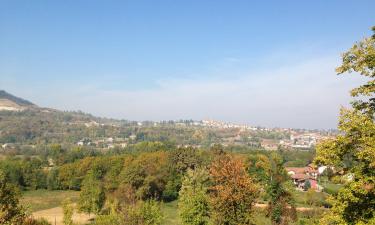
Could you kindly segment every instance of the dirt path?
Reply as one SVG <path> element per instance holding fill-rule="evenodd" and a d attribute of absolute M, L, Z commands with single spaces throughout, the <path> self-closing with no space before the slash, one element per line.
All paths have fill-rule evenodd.
<path fill-rule="evenodd" d="M 44 218 L 48 221 L 53 225 L 63 225 L 63 211 L 61 207 L 54 207 L 56 208 L 52 208 L 35 212 L 31 215 L 35 218 Z M 86 224 L 88 223 L 90 219 L 89 215 L 75 212 L 73 216 L 73 221 L 77 224 Z M 93 215 L 91 215 L 91 218 L 93 218 Z"/>
<path fill-rule="evenodd" d="M 301 207 L 297 207 L 296 209 L 297 211 L 301 211 L 301 212 L 313 210 L 315 208 Z M 267 204 L 256 203 L 254 206 L 258 208 L 262 208 L 263 209 L 267 207 Z"/>

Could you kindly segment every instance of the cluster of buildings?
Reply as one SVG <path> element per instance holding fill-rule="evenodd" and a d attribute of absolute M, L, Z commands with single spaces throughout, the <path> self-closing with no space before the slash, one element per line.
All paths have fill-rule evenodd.
<path fill-rule="evenodd" d="M 280 143 L 281 146 L 288 148 L 305 149 L 314 147 L 319 142 L 326 139 L 331 138 L 331 136 L 329 135 L 324 135 L 319 132 L 310 132 L 306 133 L 304 132 L 300 133 L 296 132 L 291 132 L 290 137 L 290 139 L 281 140 Z"/>
<path fill-rule="evenodd" d="M 324 171 L 324 170 L 328 168 L 326 166 L 316 167 L 314 165 L 310 164 L 308 166 L 302 167 L 286 167 L 286 170 L 288 174 L 292 180 L 297 190 L 305 191 L 309 188 L 310 188 L 316 191 L 320 191 L 324 188 L 318 184 L 318 178 Z"/>
<path fill-rule="evenodd" d="M 221 129 L 239 129 L 239 131 L 234 135 L 230 137 L 222 137 L 222 144 L 225 145 L 233 144 L 238 145 L 245 145 L 260 146 L 267 150 L 277 150 L 280 146 L 289 149 L 311 149 L 320 141 L 331 137 L 327 132 L 302 130 L 287 128 L 268 128 L 251 126 L 244 124 L 237 124 L 209 119 L 198 121 L 190 120 L 168 121 L 154 122 L 150 121 L 140 122 L 133 122 L 133 125 L 140 126 L 151 126 L 156 127 L 165 124 L 172 124 L 176 126 L 183 127 L 191 126 L 212 128 Z M 135 135 L 131 135 L 131 136 L 122 140 L 116 138 L 111 141 L 111 138 L 92 141 L 85 138 L 76 143 L 81 146 L 85 145 L 89 145 L 107 148 L 112 148 L 116 146 L 125 146 L 130 140 L 135 140 Z M 255 141 L 250 135 L 248 139 L 243 139 L 241 134 L 252 134 L 252 132 L 272 132 L 282 134 L 284 134 L 279 136 L 287 137 L 280 140 L 279 138 L 261 138 Z M 105 124 L 101 124 L 95 121 L 90 121 L 83 124 L 87 127 L 103 126 Z"/>
<path fill-rule="evenodd" d="M 117 138 L 109 137 L 102 139 L 94 140 L 94 141 L 89 138 L 84 138 L 77 142 L 76 145 L 81 146 L 92 146 L 110 149 L 117 147 L 121 147 L 123 148 L 127 146 L 130 141 L 134 141 L 136 139 L 136 135 L 132 134 L 127 138 Z"/>
<path fill-rule="evenodd" d="M 265 150 L 269 150 L 272 151 L 277 150 L 280 145 L 280 141 L 279 140 L 271 139 L 262 139 L 261 142 L 261 148 L 262 146 Z"/>
<path fill-rule="evenodd" d="M 299 133 L 295 132 L 291 132 L 290 137 L 289 139 L 276 140 L 274 139 L 262 139 L 261 141 L 261 145 L 264 149 L 269 150 L 277 150 L 279 146 L 289 149 L 310 149 L 314 147 L 318 143 L 323 140 L 330 138 L 333 136 L 321 134 L 320 132 Z"/>
<path fill-rule="evenodd" d="M 237 124 L 226 122 L 219 121 L 213 120 L 203 120 L 198 123 L 198 124 L 202 126 L 209 127 L 225 129 L 232 128 L 237 128 L 245 130 L 257 130 L 260 128 L 250 126 L 248 125 L 241 124 Z"/>

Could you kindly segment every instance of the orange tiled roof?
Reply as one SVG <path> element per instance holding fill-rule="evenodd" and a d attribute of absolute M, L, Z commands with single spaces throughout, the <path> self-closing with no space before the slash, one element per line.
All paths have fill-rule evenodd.
<path fill-rule="evenodd" d="M 301 180 L 305 180 L 310 178 L 310 176 L 305 174 L 300 174 L 298 173 L 291 176 L 293 179 Z"/>
<path fill-rule="evenodd" d="M 286 167 L 285 170 L 286 168 L 287 172 L 291 172 L 292 171 L 297 174 L 301 174 L 305 173 L 306 169 L 305 167 Z"/>

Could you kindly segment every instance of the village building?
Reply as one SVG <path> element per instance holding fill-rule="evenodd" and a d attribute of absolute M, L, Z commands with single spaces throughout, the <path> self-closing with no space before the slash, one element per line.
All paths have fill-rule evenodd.
<path fill-rule="evenodd" d="M 279 146 L 279 142 L 277 140 L 269 139 L 262 139 L 261 143 L 261 147 L 262 147 L 267 150 L 273 150 L 271 151 L 277 150 Z"/>
<path fill-rule="evenodd" d="M 310 187 L 315 190 L 318 191 L 322 190 L 322 187 L 318 184 L 317 180 L 318 176 L 318 170 L 317 170 L 312 166 L 314 165 L 309 164 L 308 166 L 304 167 L 286 167 L 286 170 L 288 174 L 291 178 L 294 184 L 298 190 L 305 190 L 305 186 L 308 181 L 310 183 Z"/>

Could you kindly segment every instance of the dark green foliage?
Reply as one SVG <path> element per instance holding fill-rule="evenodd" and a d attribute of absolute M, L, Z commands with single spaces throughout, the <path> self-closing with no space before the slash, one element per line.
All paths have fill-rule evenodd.
<path fill-rule="evenodd" d="M 3 172 L 0 169 L 0 224 L 8 225 L 17 224 L 21 224 L 24 220 L 26 217 L 25 213 L 23 209 L 19 204 L 19 200 L 20 194 L 14 186 L 15 185 L 10 184 L 6 178 Z"/>
<path fill-rule="evenodd" d="M 167 182 L 168 174 L 167 157 L 167 153 L 162 151 L 162 152 L 143 153 L 136 157 L 130 157 L 126 159 L 126 165 L 123 169 L 120 175 L 120 179 L 122 183 L 129 184 L 136 192 L 137 197 L 143 200 L 152 198 L 161 199 Z"/>
<path fill-rule="evenodd" d="M 171 172 L 170 174 L 164 190 L 163 193 L 163 200 L 167 202 L 175 200 L 178 198 L 178 193 L 181 187 L 181 183 L 182 183 L 181 179 L 181 175 L 174 172 Z"/>
<path fill-rule="evenodd" d="M 335 175 L 334 172 L 331 167 L 327 167 L 323 172 L 321 176 L 329 178 L 328 179 L 328 180 L 332 180 L 330 179 Z"/>
<path fill-rule="evenodd" d="M 111 159 L 107 160 L 107 163 L 109 168 L 105 171 L 105 175 L 103 176 L 104 186 L 107 191 L 114 191 L 119 185 L 120 181 L 118 178 L 118 177 L 122 170 L 124 165 L 124 161 L 122 157 L 112 157 Z"/>
<path fill-rule="evenodd" d="M 54 168 L 50 169 L 52 170 L 49 170 L 47 178 L 47 188 L 50 190 L 57 190 L 61 188 L 59 178 L 59 173 L 58 169 Z"/>
<path fill-rule="evenodd" d="M 9 158 L 6 160 L 4 160 L 0 161 L 0 170 L 3 171 L 4 174 L 9 182 L 18 186 L 24 186 L 23 166 L 23 161 L 17 159 Z"/>
<path fill-rule="evenodd" d="M 0 161 L 0 168 L 4 173 L 8 180 L 13 184 L 18 186 L 22 188 L 39 189 L 47 188 L 47 172 L 43 168 L 43 164 L 41 160 L 37 158 L 29 158 L 21 159 L 13 157 L 6 160 Z"/>
<path fill-rule="evenodd" d="M 249 173 L 255 181 L 264 185 L 266 185 L 268 181 L 269 177 L 267 169 L 265 169 L 269 162 L 268 156 L 267 156 L 263 154 L 255 154 L 253 155 L 249 155 L 247 160 L 248 167 L 248 171 Z"/>
<path fill-rule="evenodd" d="M 169 154 L 169 158 L 170 164 L 179 174 L 183 174 L 189 169 L 195 169 L 196 167 L 201 165 L 202 161 L 199 156 L 198 154 L 199 154 L 197 149 L 192 147 L 188 147 L 184 148 L 185 147 L 181 147 L 174 150 Z"/>
<path fill-rule="evenodd" d="M 303 190 L 304 189 L 306 191 L 311 188 L 311 184 L 309 180 L 306 180 L 304 184 Z"/>
<path fill-rule="evenodd" d="M 34 158 L 29 161 L 25 162 L 23 166 L 23 176 L 24 186 L 30 187 L 33 190 L 45 188 L 47 187 L 46 180 L 46 172 L 42 170 L 42 161 L 36 158 Z"/>
<path fill-rule="evenodd" d="M 220 144 L 213 144 L 215 145 L 211 146 L 210 151 L 215 155 L 223 155 L 225 153 L 224 148 L 224 146 Z"/>

